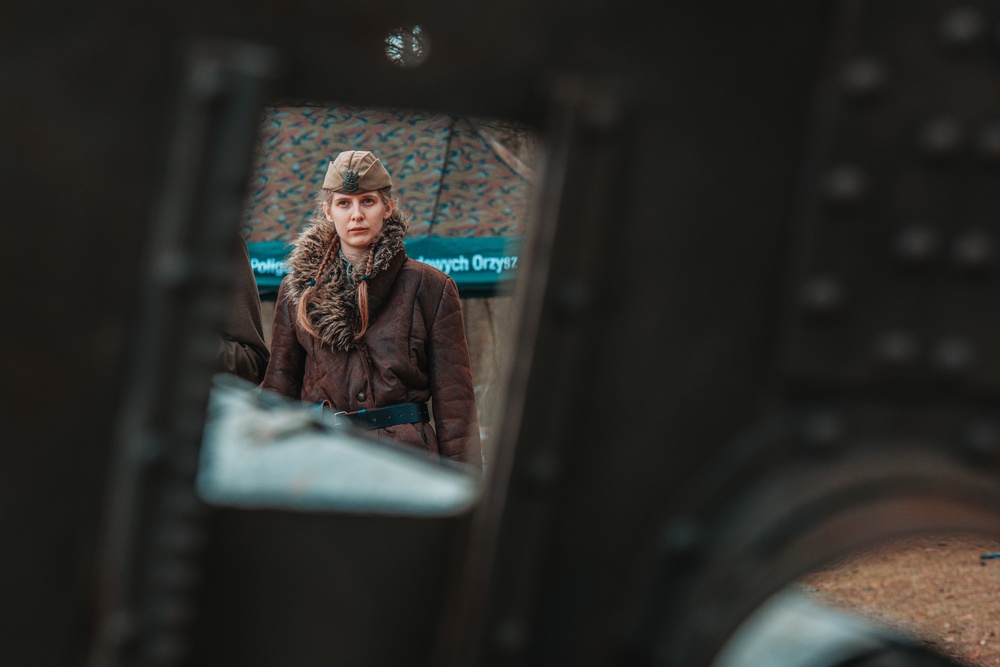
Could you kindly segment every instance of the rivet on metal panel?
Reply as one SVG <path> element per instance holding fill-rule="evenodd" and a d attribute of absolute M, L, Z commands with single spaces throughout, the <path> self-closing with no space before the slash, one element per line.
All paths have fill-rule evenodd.
<path fill-rule="evenodd" d="M 188 591 L 194 589 L 201 583 L 202 573 L 200 565 L 195 561 L 185 558 L 160 556 L 150 566 L 150 580 L 152 585 L 160 589 L 179 591 Z"/>
<path fill-rule="evenodd" d="M 810 314 L 820 316 L 829 316 L 840 312 L 843 308 L 845 298 L 840 282 L 831 276 L 817 276 L 806 281 L 801 287 L 799 293 L 799 301 L 802 307 Z"/>
<path fill-rule="evenodd" d="M 963 337 L 955 336 L 940 341 L 935 347 L 932 354 L 932 361 L 936 370 L 949 377 L 953 378 L 962 376 L 971 370 L 975 361 L 975 351 L 971 342 Z"/>
<path fill-rule="evenodd" d="M 963 452 L 976 462 L 996 461 L 1000 456 L 1000 428 L 993 420 L 981 420 L 968 425 L 964 430 L 960 439 L 960 446 Z"/>
<path fill-rule="evenodd" d="M 204 96 L 216 95 L 223 90 L 227 82 L 222 63 L 213 59 L 204 58 L 194 63 L 188 74 L 189 84 L 193 90 Z"/>
<path fill-rule="evenodd" d="M 192 601 L 172 595 L 159 595 L 149 603 L 149 615 L 150 621 L 160 628 L 179 629 L 186 627 L 195 619 L 195 607 Z"/>
<path fill-rule="evenodd" d="M 137 638 L 142 625 L 138 614 L 133 611 L 125 610 L 119 610 L 109 615 L 106 625 L 99 631 L 109 643 L 116 646 L 122 646 L 133 643 Z"/>
<path fill-rule="evenodd" d="M 955 239 L 951 251 L 951 257 L 957 268 L 970 273 L 984 271 L 993 265 L 995 258 L 995 252 L 993 242 L 989 235 L 982 232 L 974 231 L 965 233 Z"/>
<path fill-rule="evenodd" d="M 859 203 L 867 196 L 869 189 L 869 182 L 868 177 L 862 169 L 853 165 L 842 165 L 832 168 L 826 175 L 822 185 L 824 193 L 828 202 L 834 205 L 841 206 L 854 205 Z"/>
<path fill-rule="evenodd" d="M 196 276 L 197 266 L 188 255 L 176 249 L 164 249 L 156 256 L 153 270 L 154 280 L 170 288 L 178 289 L 184 286 Z"/>
<path fill-rule="evenodd" d="M 527 642 L 527 630 L 523 621 L 518 618 L 507 618 L 498 624 L 493 633 L 493 643 L 496 648 L 506 653 L 517 653 L 523 651 Z"/>
<path fill-rule="evenodd" d="M 692 517 L 681 517 L 670 522 L 661 528 L 657 537 L 657 545 L 661 554 L 674 560 L 682 558 L 694 557 L 700 553 L 704 545 L 704 530 L 698 521 Z"/>
<path fill-rule="evenodd" d="M 903 369 L 912 368 L 916 363 L 920 354 L 920 343 L 916 336 L 907 331 L 890 331 L 884 333 L 877 338 L 874 347 L 874 353 L 879 362 L 892 369 Z"/>
<path fill-rule="evenodd" d="M 144 657 L 150 665 L 179 665 L 188 655 L 188 642 L 182 632 L 161 632 L 156 633 L 149 641 L 144 643 L 143 649 Z"/>
<path fill-rule="evenodd" d="M 977 8 L 967 6 L 953 9 L 942 17 L 939 27 L 939 35 L 943 45 L 950 48 L 967 48 L 975 46 L 983 41 L 988 31 L 988 23 L 984 15 Z"/>
<path fill-rule="evenodd" d="M 582 126 L 584 130 L 604 132 L 614 129 L 621 117 L 620 109 L 618 103 L 610 94 L 595 94 L 583 108 L 581 116 Z"/>
<path fill-rule="evenodd" d="M 156 536 L 156 545 L 166 553 L 179 554 L 192 554 L 202 550 L 207 540 L 206 529 L 198 523 L 175 520 L 160 527 Z"/>
<path fill-rule="evenodd" d="M 803 442 L 810 450 L 824 452 L 833 450 L 841 441 L 845 432 L 845 426 L 843 418 L 835 412 L 830 410 L 817 410 L 804 416 L 800 424 L 800 430 Z"/>
<path fill-rule="evenodd" d="M 148 433 L 143 437 L 137 439 L 137 448 L 140 464 L 146 467 L 151 467 L 159 465 L 165 460 L 167 453 L 164 438 L 160 435 L 152 433 Z"/>
<path fill-rule="evenodd" d="M 975 132 L 974 145 L 976 154 L 984 160 L 992 162 L 1000 161 L 1000 122 L 995 122 L 984 125 Z"/>
<path fill-rule="evenodd" d="M 934 118 L 923 124 L 917 135 L 917 145 L 922 154 L 932 158 L 939 159 L 953 156 L 958 153 L 964 141 L 964 132 L 962 126 L 955 120 L 951 118 Z"/>
<path fill-rule="evenodd" d="M 558 464 L 556 456 L 550 451 L 542 451 L 534 454 L 528 463 L 525 473 L 526 480 L 533 486 L 539 489 L 545 488 L 551 485 L 556 479 L 558 475 Z"/>
<path fill-rule="evenodd" d="M 892 251 L 895 257 L 905 264 L 916 266 L 925 265 L 934 260 L 940 249 L 941 241 L 937 232 L 929 227 L 921 225 L 917 225 L 900 231 L 894 238 L 892 242 Z"/>
<path fill-rule="evenodd" d="M 879 60 L 868 57 L 856 57 L 845 64 L 841 74 L 841 83 L 846 93 L 855 98 L 869 97 L 881 91 L 884 86 L 886 71 L 884 64 Z"/>

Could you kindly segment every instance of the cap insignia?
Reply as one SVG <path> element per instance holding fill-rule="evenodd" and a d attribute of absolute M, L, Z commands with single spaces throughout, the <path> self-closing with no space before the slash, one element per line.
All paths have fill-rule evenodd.
<path fill-rule="evenodd" d="M 352 193 L 358 190 L 359 170 L 355 170 L 345 169 L 342 187 L 345 192 Z"/>

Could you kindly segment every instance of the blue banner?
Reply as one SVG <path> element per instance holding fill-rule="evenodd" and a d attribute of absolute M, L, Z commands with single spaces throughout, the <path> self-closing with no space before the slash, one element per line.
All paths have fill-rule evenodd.
<path fill-rule="evenodd" d="M 521 240 L 517 237 L 506 238 L 492 237 L 423 237 L 404 240 L 407 255 L 411 258 L 428 264 L 451 276 L 455 281 L 463 297 L 489 296 L 508 289 L 518 270 L 518 251 Z M 282 242 L 256 242 L 247 244 L 257 284 L 262 298 L 274 298 L 283 277 L 287 272 L 285 260 L 292 247 Z"/>

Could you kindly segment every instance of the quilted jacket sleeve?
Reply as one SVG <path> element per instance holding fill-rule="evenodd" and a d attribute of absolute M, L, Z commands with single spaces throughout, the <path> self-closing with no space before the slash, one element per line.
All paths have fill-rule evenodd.
<path fill-rule="evenodd" d="M 297 338 L 296 329 L 285 293 L 285 282 L 282 282 L 277 296 L 272 327 L 270 358 L 262 384 L 262 388 L 296 400 L 300 398 L 304 371 L 305 353 Z"/>
<path fill-rule="evenodd" d="M 468 464 L 478 471 L 482 469 L 482 460 L 476 402 L 473 386 L 470 356 L 464 329 L 462 310 L 457 287 L 450 277 L 445 285 L 431 325 L 429 353 L 429 372 L 434 420 L 441 456 Z"/>

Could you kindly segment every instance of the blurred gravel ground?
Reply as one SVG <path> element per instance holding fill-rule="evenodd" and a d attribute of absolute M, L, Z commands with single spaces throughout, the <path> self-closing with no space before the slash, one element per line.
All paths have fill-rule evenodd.
<path fill-rule="evenodd" d="M 980 556 L 987 552 L 1000 552 L 1000 543 L 976 538 L 958 538 L 949 536 L 923 538 L 889 543 L 805 577 L 798 583 L 804 591 L 819 600 L 849 610 L 913 636 L 963 664 L 979 667 L 1000 667 L 1000 560 L 981 560 Z"/>

